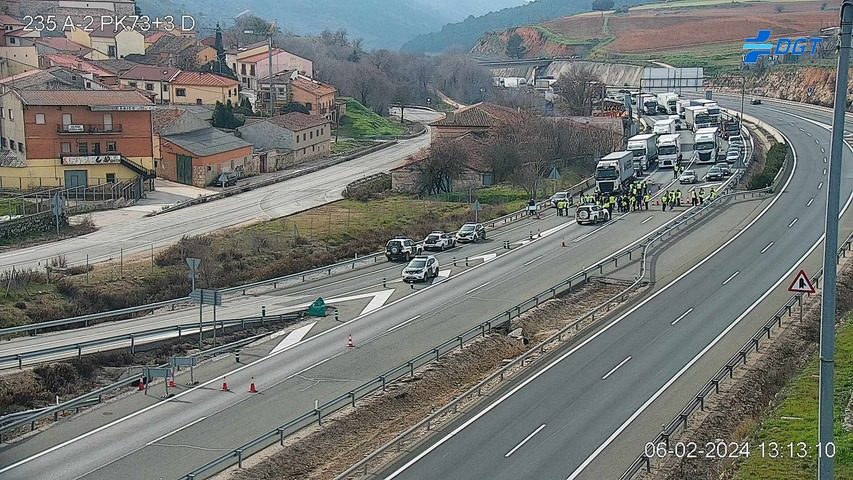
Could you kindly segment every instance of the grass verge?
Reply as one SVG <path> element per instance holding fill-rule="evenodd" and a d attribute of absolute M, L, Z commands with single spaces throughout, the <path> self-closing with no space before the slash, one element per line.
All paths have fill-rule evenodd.
<path fill-rule="evenodd" d="M 340 140 L 342 141 L 335 142 L 331 144 L 331 151 L 332 155 L 349 155 L 368 148 L 378 145 L 380 143 L 367 140 Z"/>
<path fill-rule="evenodd" d="M 346 102 L 347 113 L 340 121 L 337 131 L 337 136 L 357 139 L 401 135 L 408 133 L 408 130 L 403 126 L 377 114 L 354 99 L 347 97 Z"/>
<path fill-rule="evenodd" d="M 771 186 L 775 177 L 782 167 L 789 148 L 786 144 L 777 144 L 772 146 L 767 153 L 764 169 L 752 177 L 748 185 L 749 190 L 764 188 Z"/>

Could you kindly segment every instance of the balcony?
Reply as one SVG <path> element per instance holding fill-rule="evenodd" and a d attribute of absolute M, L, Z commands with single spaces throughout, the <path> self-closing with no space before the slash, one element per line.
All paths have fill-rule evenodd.
<path fill-rule="evenodd" d="M 64 134 L 103 134 L 122 133 L 122 124 L 69 124 L 67 125 L 57 125 L 57 133 Z"/>

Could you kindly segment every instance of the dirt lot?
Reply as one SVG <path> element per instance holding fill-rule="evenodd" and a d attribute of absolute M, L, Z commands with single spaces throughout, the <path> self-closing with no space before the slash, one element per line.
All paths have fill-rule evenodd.
<path fill-rule="evenodd" d="M 489 336 L 416 372 L 414 380 L 396 384 L 384 394 L 378 394 L 363 401 L 354 409 L 346 409 L 331 417 L 322 428 L 314 427 L 290 438 L 283 449 L 277 445 L 244 462 L 244 470 L 233 468 L 222 473 L 216 478 L 239 480 L 283 480 L 326 479 L 331 478 L 421 420 L 466 390 L 503 364 L 505 360 L 519 355 L 542 339 L 622 290 L 626 285 L 619 283 L 606 283 L 595 281 L 578 293 L 546 303 L 522 316 L 517 324 L 524 329 L 524 336 L 535 340 L 527 346 L 520 340 L 499 334 Z"/>
<path fill-rule="evenodd" d="M 820 297 L 816 295 L 809 298 L 804 305 L 803 323 L 799 323 L 796 319 L 783 322 L 783 329 L 774 331 L 774 342 L 762 344 L 761 351 L 748 357 L 748 365 L 735 371 L 735 380 L 721 383 L 720 395 L 714 395 L 706 403 L 706 410 L 691 417 L 687 428 L 670 441 L 691 441 L 701 443 L 723 439 L 728 442 L 742 442 L 748 439 L 763 416 L 781 400 L 780 393 L 788 382 L 796 376 L 811 356 L 815 353 L 819 336 Z M 686 459 L 682 461 L 669 458 L 653 464 L 653 472 L 638 478 L 661 480 L 681 480 L 719 478 L 732 478 L 734 469 L 733 460 Z M 848 261 L 839 276 L 838 285 L 838 317 L 843 317 L 853 309 L 853 262 Z"/>

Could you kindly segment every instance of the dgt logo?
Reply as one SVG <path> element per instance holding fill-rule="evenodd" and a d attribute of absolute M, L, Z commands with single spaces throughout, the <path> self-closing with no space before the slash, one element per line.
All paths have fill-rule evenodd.
<path fill-rule="evenodd" d="M 775 43 L 767 43 L 771 34 L 771 30 L 767 29 L 763 30 L 759 30 L 755 38 L 746 38 L 742 48 L 748 52 L 744 57 L 744 63 L 751 64 L 757 63 L 761 56 L 792 54 L 796 56 L 800 56 L 806 54 L 806 46 L 810 44 L 811 46 L 809 54 L 814 55 L 823 39 L 818 37 L 803 37 L 794 39 L 790 38 L 779 38 Z"/>

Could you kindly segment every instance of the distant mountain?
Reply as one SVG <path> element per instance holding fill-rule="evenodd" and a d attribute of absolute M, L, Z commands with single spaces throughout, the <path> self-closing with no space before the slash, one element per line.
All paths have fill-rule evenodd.
<path fill-rule="evenodd" d="M 419 34 L 437 30 L 443 25 L 461 20 L 471 15 L 479 15 L 496 9 L 523 4 L 526 0 L 295 0 L 239 0 L 231 2 L 214 2 L 210 0 L 136 0 L 145 15 L 155 16 L 187 14 L 194 17 L 203 34 L 210 34 L 217 20 L 226 26 L 239 14 L 246 11 L 270 21 L 276 19 L 280 28 L 299 34 L 315 34 L 325 29 L 334 30 L 345 29 L 351 38 L 362 38 L 366 48 L 387 48 L 396 50 L 404 43 Z"/>
<path fill-rule="evenodd" d="M 552 19 L 591 10 L 593 0 L 535 0 L 526 4 L 503 9 L 475 17 L 468 17 L 462 22 L 445 25 L 441 30 L 419 35 L 404 44 L 401 50 L 409 52 L 438 53 L 450 50 L 469 51 L 485 32 L 498 31 L 517 26 L 533 24 Z M 655 0 L 616 0 L 615 5 L 650 3 Z"/>

